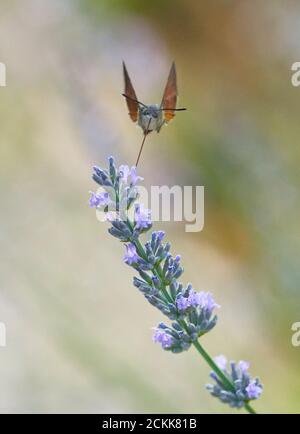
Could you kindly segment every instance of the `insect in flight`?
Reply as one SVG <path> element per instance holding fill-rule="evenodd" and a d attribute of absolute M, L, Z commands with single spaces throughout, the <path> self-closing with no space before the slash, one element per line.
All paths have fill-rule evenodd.
<path fill-rule="evenodd" d="M 185 108 L 176 108 L 177 98 L 178 95 L 177 90 L 176 67 L 174 61 L 172 64 L 162 99 L 161 104 L 147 105 L 138 100 L 127 70 L 125 63 L 123 61 L 123 70 L 125 89 L 123 95 L 126 99 L 127 106 L 129 111 L 129 115 L 132 121 L 137 123 L 142 128 L 144 137 L 143 138 L 140 150 L 137 158 L 136 165 L 137 167 L 146 137 L 149 133 L 155 130 L 159 133 L 162 126 L 174 118 L 175 114 L 175 111 L 182 111 L 187 109 Z"/>

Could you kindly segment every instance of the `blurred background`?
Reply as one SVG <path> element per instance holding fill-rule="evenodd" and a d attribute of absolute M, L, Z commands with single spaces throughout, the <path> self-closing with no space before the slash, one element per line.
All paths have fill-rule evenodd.
<path fill-rule="evenodd" d="M 125 60 L 139 99 L 147 103 L 159 103 L 172 60 L 176 60 L 180 98 L 179 105 L 188 107 L 188 111 L 178 114 L 171 125 L 147 139 L 140 166 L 146 185 L 205 185 L 205 227 L 201 233 L 185 233 L 183 223 L 154 224 L 166 230 L 174 252 L 182 255 L 185 272 L 182 279 L 185 283 L 192 282 L 195 288 L 211 291 L 222 306 L 217 327 L 201 342 L 212 355 L 225 354 L 231 359 L 251 361 L 251 374 L 259 375 L 265 387 L 264 395 L 254 405 L 258 412 L 300 412 L 300 349 L 291 345 L 291 324 L 299 320 L 300 244 L 299 215 L 299 181 L 300 89 L 291 85 L 291 64 L 300 60 L 300 4 L 296 1 L 169 1 L 29 0 L 25 2 L 2 0 L 0 19 L 0 60 L 7 66 L 7 87 L 0 88 L 0 179 L 1 203 L 0 320 L 7 326 L 7 348 L 0 348 L 0 412 L 232 412 L 205 391 L 209 369 L 194 350 L 177 355 L 165 352 L 151 341 L 152 327 L 162 320 L 162 315 L 149 305 L 132 285 L 132 270 L 122 263 L 123 246 L 107 234 L 107 226 L 97 221 L 94 211 L 88 208 L 89 190 L 96 189 L 90 177 L 92 164 L 105 165 L 108 156 L 114 155 L 119 164 L 134 164 L 142 134 L 129 119 L 124 101 L 121 62 Z"/>

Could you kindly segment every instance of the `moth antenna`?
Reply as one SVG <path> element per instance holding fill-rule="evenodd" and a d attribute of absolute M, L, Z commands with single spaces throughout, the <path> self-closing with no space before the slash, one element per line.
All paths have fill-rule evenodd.
<path fill-rule="evenodd" d="M 145 107 L 147 106 L 143 103 L 123 93 L 122 92 L 122 96 L 126 97 L 125 98 L 137 103 Z"/>
<path fill-rule="evenodd" d="M 169 108 L 161 108 L 158 110 L 163 111 L 172 111 L 170 110 L 175 111 L 184 111 L 188 109 L 186 108 L 177 108 L 173 109 Z"/>

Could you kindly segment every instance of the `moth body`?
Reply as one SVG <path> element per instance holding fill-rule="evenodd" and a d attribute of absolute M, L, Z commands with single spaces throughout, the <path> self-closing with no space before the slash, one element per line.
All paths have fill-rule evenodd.
<path fill-rule="evenodd" d="M 123 96 L 125 97 L 129 115 L 132 121 L 136 123 L 143 131 L 143 139 L 137 159 L 136 166 L 138 165 L 139 160 L 144 144 L 147 135 L 151 132 L 155 130 L 159 132 L 162 126 L 173 119 L 176 111 L 187 110 L 184 108 L 178 109 L 176 108 L 177 98 L 177 84 L 175 63 L 173 61 L 169 74 L 160 105 L 146 105 L 138 100 L 126 67 L 123 61 L 124 91 Z"/>
<path fill-rule="evenodd" d="M 142 129 L 145 135 L 154 130 L 156 130 L 158 133 L 165 122 L 162 110 L 160 110 L 160 106 L 157 104 L 155 105 L 143 106 L 139 106 L 138 113 L 138 124 Z"/>

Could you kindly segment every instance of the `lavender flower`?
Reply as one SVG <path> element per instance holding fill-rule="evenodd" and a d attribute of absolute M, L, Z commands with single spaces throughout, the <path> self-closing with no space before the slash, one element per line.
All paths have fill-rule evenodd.
<path fill-rule="evenodd" d="M 161 344 L 163 349 L 166 349 L 171 347 L 173 342 L 172 336 L 163 330 L 161 328 L 157 327 L 153 336 L 153 341 Z"/>
<path fill-rule="evenodd" d="M 249 362 L 241 361 L 236 364 L 235 362 L 230 362 L 230 370 L 227 369 L 227 360 L 225 356 L 221 355 L 214 359 L 220 369 L 224 372 L 225 376 L 229 379 L 231 387 L 229 387 L 222 382 L 215 372 L 211 372 L 210 375 L 216 384 L 208 384 L 207 389 L 211 392 L 212 396 L 219 398 L 221 402 L 229 404 L 231 407 L 240 408 L 242 407 L 251 400 L 257 399 L 262 394 L 262 386 L 257 378 L 252 380 L 248 372 L 249 366 Z"/>
<path fill-rule="evenodd" d="M 178 324 L 179 323 L 173 323 L 171 328 L 161 322 L 155 330 L 153 337 L 153 342 L 160 343 L 163 349 L 168 351 L 172 351 L 174 353 L 179 353 L 189 348 L 191 344 L 188 336 Z"/>
<path fill-rule="evenodd" d="M 227 363 L 227 358 L 223 355 L 219 355 L 214 358 L 214 360 L 219 368 L 223 371 L 226 371 Z"/>
<path fill-rule="evenodd" d="M 133 243 L 129 243 L 125 245 L 126 247 L 126 253 L 124 256 L 124 260 L 128 265 L 132 265 L 133 263 L 137 263 L 139 258 L 137 254 L 136 248 L 134 244 Z"/>
<path fill-rule="evenodd" d="M 151 218 L 151 210 L 144 208 L 144 204 L 136 204 L 135 207 L 135 229 L 140 231 L 143 230 L 148 230 L 151 226 L 152 225 Z"/>
<path fill-rule="evenodd" d="M 243 361 L 239 361 L 238 363 L 238 367 L 242 373 L 246 373 L 248 370 L 250 366 L 249 362 Z"/>
<path fill-rule="evenodd" d="M 137 170 L 135 166 L 133 166 L 130 168 L 126 165 L 121 165 L 119 168 L 119 172 L 121 180 L 126 184 L 130 183 L 133 186 L 135 186 L 139 180 L 143 180 L 143 178 L 137 175 L 136 170 Z M 130 180 L 129 182 L 129 178 L 130 176 Z"/>
<path fill-rule="evenodd" d="M 137 170 L 135 166 L 133 166 L 130 171 L 131 181 L 134 186 L 136 185 L 139 180 L 143 181 L 141 180 L 145 179 L 141 177 L 136 174 L 136 170 Z"/>
<path fill-rule="evenodd" d="M 216 308 L 221 308 L 214 300 L 211 294 L 207 292 L 202 291 L 198 292 L 191 288 L 188 292 L 187 296 L 179 295 L 176 301 L 178 309 L 183 311 L 190 308 L 194 308 L 199 307 L 211 313 Z"/>
<path fill-rule="evenodd" d="M 179 311 L 185 311 L 190 307 L 190 303 L 188 297 L 184 297 L 180 295 L 177 299 L 176 301 L 177 307 Z"/>
<path fill-rule="evenodd" d="M 110 202 L 110 200 L 108 192 L 99 193 L 90 192 L 91 194 L 91 196 L 89 200 L 89 204 L 91 208 L 94 207 L 104 206 L 108 206 Z"/>
<path fill-rule="evenodd" d="M 119 173 L 122 181 L 127 184 L 128 182 L 128 178 L 130 173 L 130 169 L 129 166 L 125 165 L 121 165 L 119 168 Z"/>
<path fill-rule="evenodd" d="M 237 408 L 243 407 L 250 412 L 255 412 L 249 405 L 249 401 L 258 398 L 262 392 L 262 386 L 258 379 L 253 380 L 248 373 L 249 365 L 246 361 L 241 361 L 237 364 L 231 362 L 229 372 L 227 368 L 227 361 L 225 356 L 219 356 L 214 360 L 208 355 L 199 342 L 199 338 L 214 328 L 217 323 L 217 317 L 213 312 L 220 307 L 209 292 L 195 290 L 190 283 L 186 288 L 178 280 L 184 271 L 181 265 L 181 259 L 179 255 L 172 256 L 170 243 L 164 243 L 165 234 L 161 231 L 154 231 L 144 245 L 141 241 L 139 236 L 149 231 L 152 225 L 150 210 L 145 208 L 143 204 L 135 204 L 134 219 L 133 223 L 125 212 L 135 203 L 139 196 L 137 182 L 143 179 L 137 175 L 135 166 L 121 165 L 118 170 L 111 156 L 108 170 L 104 170 L 98 167 L 94 167 L 93 179 L 104 188 L 105 192 L 100 194 L 92 193 L 89 206 L 96 207 L 104 206 L 107 219 L 111 226 L 108 230 L 111 235 L 125 243 L 125 249 L 124 262 L 135 269 L 138 275 L 133 278 L 133 284 L 144 296 L 148 302 L 158 309 L 172 322 L 169 326 L 161 322 L 155 329 L 153 340 L 161 345 L 164 350 L 178 353 L 188 350 L 192 344 L 214 370 L 210 375 L 216 384 L 206 386 L 213 396 L 217 397 L 223 402 Z M 108 203 L 111 207 L 108 213 Z"/>
<path fill-rule="evenodd" d="M 262 387 L 259 383 L 258 380 L 254 380 L 256 381 L 251 381 L 247 387 L 246 386 L 246 390 L 249 400 L 256 399 L 261 395 L 262 391 Z"/>

